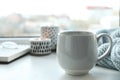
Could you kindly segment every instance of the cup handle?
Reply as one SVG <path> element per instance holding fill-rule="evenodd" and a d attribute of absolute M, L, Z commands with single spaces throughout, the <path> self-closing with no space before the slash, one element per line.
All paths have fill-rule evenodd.
<path fill-rule="evenodd" d="M 110 52 L 112 48 L 112 39 L 108 34 L 102 33 L 97 36 L 97 40 L 98 40 L 102 37 L 107 37 L 109 42 L 110 43 L 108 48 L 102 55 L 98 57 L 98 61 L 102 59 L 107 56 Z"/>

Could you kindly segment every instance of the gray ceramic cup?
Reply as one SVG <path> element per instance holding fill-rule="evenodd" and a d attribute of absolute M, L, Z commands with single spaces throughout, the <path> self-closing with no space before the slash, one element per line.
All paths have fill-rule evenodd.
<path fill-rule="evenodd" d="M 94 33 L 85 31 L 64 31 L 66 32 L 62 32 L 58 35 L 57 48 L 57 55 L 58 61 L 60 65 L 65 71 L 67 74 L 76 75 L 82 75 L 87 73 L 93 68 L 97 61 L 97 60 L 101 60 L 102 59 L 107 55 L 108 55 L 111 49 L 112 45 L 112 40 L 110 36 L 106 34 L 101 34 L 97 36 Z M 97 40 L 102 37 L 107 37 L 109 41 L 110 44 L 108 48 L 104 54 L 100 56 L 97 56 L 97 51 L 98 53 L 97 46 Z"/>

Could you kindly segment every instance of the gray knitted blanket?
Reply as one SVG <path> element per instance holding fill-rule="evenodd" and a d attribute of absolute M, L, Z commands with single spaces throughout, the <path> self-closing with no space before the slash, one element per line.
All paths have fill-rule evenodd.
<path fill-rule="evenodd" d="M 109 55 L 103 59 L 99 61 L 98 61 L 96 65 L 108 68 L 120 71 L 120 28 L 116 28 L 118 29 L 103 30 L 98 31 L 97 34 L 104 33 L 105 33 L 109 34 L 112 38 L 113 44 L 112 49 Z M 109 45 L 107 38 L 104 38 L 104 37 L 98 41 L 98 55 L 100 55 L 104 53 L 108 47 Z"/>

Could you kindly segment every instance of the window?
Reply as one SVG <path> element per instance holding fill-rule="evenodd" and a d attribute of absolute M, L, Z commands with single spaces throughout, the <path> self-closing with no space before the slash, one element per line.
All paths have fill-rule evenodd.
<path fill-rule="evenodd" d="M 119 7 L 120 9 L 119 2 L 120 4 L 119 0 L 3 0 L 1 1 L 0 2 L 0 36 L 38 36 L 40 32 L 40 27 L 43 26 L 56 26 L 60 27 L 61 30 L 67 29 L 78 30 L 87 30 L 103 28 L 110 28 L 119 27 Z"/>

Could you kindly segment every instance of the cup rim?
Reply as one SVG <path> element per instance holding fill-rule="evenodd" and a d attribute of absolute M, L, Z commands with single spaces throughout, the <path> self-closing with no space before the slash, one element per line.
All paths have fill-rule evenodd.
<path fill-rule="evenodd" d="M 94 35 L 94 33 L 89 31 L 63 31 L 61 32 L 57 35 L 61 35 L 74 36 L 89 36 Z"/>

